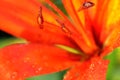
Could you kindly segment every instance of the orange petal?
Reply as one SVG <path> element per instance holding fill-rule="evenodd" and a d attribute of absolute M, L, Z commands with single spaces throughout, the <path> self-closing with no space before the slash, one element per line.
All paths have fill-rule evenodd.
<path fill-rule="evenodd" d="M 120 24 L 120 21 L 119 23 L 115 23 L 115 24 L 109 26 L 113 29 L 111 29 L 108 31 L 104 32 L 104 35 L 102 34 L 100 34 L 104 36 L 101 37 L 105 39 L 102 40 L 105 40 L 103 45 L 104 47 L 108 46 L 112 46 L 111 47 L 119 42 L 118 41 L 118 40 L 120 36 L 120 32 L 119 34 L 120 30 L 120 26 L 119 28 Z M 116 47 L 119 46 L 118 44 Z M 114 48 L 115 48 L 115 47 L 114 46 Z"/>
<path fill-rule="evenodd" d="M 86 22 L 85 18 L 87 18 L 85 16 L 87 15 L 84 15 L 84 10 L 79 13 L 78 9 L 79 11 L 79 7 L 80 7 L 82 6 L 84 2 L 80 2 L 80 0 L 61 0 L 63 1 L 63 5 L 64 5 L 67 11 L 73 22 L 74 26 L 75 27 L 77 32 L 79 35 L 77 38 L 81 38 L 77 40 L 79 41 L 76 40 L 77 43 L 85 53 L 90 54 L 97 50 L 98 49 L 93 38 L 93 36 L 90 29 L 90 24 L 88 28 L 88 23 L 84 23 Z M 79 6 L 78 8 L 78 3 L 79 5 Z M 79 15 L 82 14 L 81 16 Z M 84 44 L 79 44 L 82 43 Z M 81 20 L 82 18 L 82 22 Z M 86 26 L 87 24 L 87 28 Z"/>
<path fill-rule="evenodd" d="M 10 0 L 1 0 L 0 6 L 1 4 L 0 11 L 0 29 L 9 33 L 15 36 L 27 39 L 28 40 L 34 42 L 40 42 L 49 43 L 64 44 L 69 46 L 74 44 L 72 44 L 72 43 L 66 35 L 61 29 L 56 21 L 56 15 L 51 12 L 44 7 L 36 0 L 30 0 L 32 1 L 26 0 L 16 0 L 18 1 Z M 40 29 L 40 24 L 38 22 L 38 16 L 40 8 L 40 6 L 42 6 L 42 11 L 45 22 L 45 24 L 44 29 Z M 47 23 L 48 22 L 50 23 Z"/>
<path fill-rule="evenodd" d="M 120 24 L 120 14 L 119 16 L 120 10 L 119 11 L 120 5 L 120 1 L 118 0 L 113 1 L 115 0 L 99 0 L 98 3 L 97 12 L 96 10 L 97 14 L 96 12 L 95 22 L 96 32 L 98 32 L 98 36 L 100 36 L 100 37 L 99 39 L 101 44 L 105 44 L 103 43 L 106 42 L 105 45 L 107 45 L 111 44 L 112 40 L 111 42 L 111 38 L 113 40 L 117 38 L 113 38 L 117 36 L 119 31 L 120 31 L 119 22 Z"/>
<path fill-rule="evenodd" d="M 72 0 L 73 6 L 74 4 L 75 11 L 79 18 L 83 26 L 81 27 L 84 27 L 86 29 L 90 29 L 92 26 L 92 21 L 90 20 L 93 20 L 95 16 L 97 3 L 97 0 L 89 0 L 91 1 L 85 0 L 81 0 L 83 1 L 77 0 Z M 91 7 L 86 7 L 84 4 L 86 3 L 89 2 L 93 3 Z M 88 32 L 91 30 L 87 30 Z"/>
<path fill-rule="evenodd" d="M 108 61 L 99 59 L 100 58 L 94 57 L 95 58 L 91 59 L 91 61 L 84 62 L 81 64 L 77 65 L 74 67 L 69 71 L 68 72 L 64 79 L 65 80 L 106 80 L 106 74 L 108 63 Z"/>
<path fill-rule="evenodd" d="M 76 60 L 78 56 L 70 55 L 65 51 L 55 47 L 46 45 L 36 44 L 15 44 L 17 45 L 13 45 L 0 49 L 0 80 L 22 80 L 28 77 L 35 75 L 49 73 L 56 71 L 62 70 L 68 68 L 74 64 L 77 64 L 77 62 Z"/>

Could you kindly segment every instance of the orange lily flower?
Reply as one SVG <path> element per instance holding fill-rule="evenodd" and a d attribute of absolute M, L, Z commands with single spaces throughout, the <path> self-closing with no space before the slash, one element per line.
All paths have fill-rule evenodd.
<path fill-rule="evenodd" d="M 92 0 L 88 1 L 84 0 L 61 0 L 69 16 L 67 16 L 53 3 L 49 0 L 39 0 L 41 1 L 33 0 L 16 0 L 18 1 L 10 0 L 1 0 L 0 3 L 1 7 L 0 8 L 0 29 L 17 37 L 24 38 L 30 42 L 26 44 L 21 44 L 11 45 L 0 49 L 0 80 L 22 80 L 26 78 L 31 76 L 49 73 L 65 69 L 70 68 L 70 69 L 65 76 L 63 80 L 105 80 L 108 61 L 102 59 L 107 53 L 111 51 L 115 48 L 119 46 L 119 22 L 120 16 L 119 16 L 120 0 Z"/>

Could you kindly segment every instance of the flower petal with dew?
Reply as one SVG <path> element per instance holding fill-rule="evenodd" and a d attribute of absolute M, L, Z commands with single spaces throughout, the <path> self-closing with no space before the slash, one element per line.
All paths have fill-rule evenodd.
<path fill-rule="evenodd" d="M 67 80 L 80 80 L 80 78 L 82 78 L 81 80 L 105 80 L 105 76 L 108 63 L 108 61 L 102 60 L 102 58 L 116 47 L 120 45 L 119 43 L 118 45 L 119 40 L 120 22 L 119 24 L 120 19 L 119 12 L 120 5 L 119 7 L 120 2 L 119 0 L 113 1 L 115 0 L 89 0 L 91 1 L 83 0 L 62 0 L 62 2 L 68 14 L 68 16 L 67 16 L 50 0 L 16 0 L 18 1 L 10 0 L 1 0 L 0 15 L 0 29 L 9 33 L 17 37 L 23 38 L 29 41 L 31 43 L 25 44 L 12 45 L 1 49 L 0 52 L 0 66 L 1 70 L 3 67 L 1 74 L 3 77 L 3 79 L 11 79 L 11 76 L 14 71 L 19 75 L 15 79 L 21 78 L 22 79 L 26 77 L 44 73 L 52 72 L 61 70 L 67 68 L 71 68 L 66 75 L 64 79 Z M 77 57 L 75 54 L 71 54 L 71 50 L 67 50 L 66 47 L 70 47 L 70 48 L 78 51 Z M 42 67 L 42 70 L 35 72 L 38 67 Z M 33 68 L 32 65 L 36 65 L 37 67 Z M 18 68 L 18 65 L 21 66 L 21 69 Z M 13 66 L 10 70 L 9 66 Z M 99 75 L 103 72 L 105 74 L 101 75 Z M 27 62 L 23 61 L 27 59 Z M 78 74 L 73 74 L 75 72 Z M 79 54 L 82 53 L 82 55 Z M 10 61 L 11 63 L 8 62 Z M 23 71 L 25 72 L 20 72 Z"/>
<path fill-rule="evenodd" d="M 22 80 L 28 77 L 42 74 L 54 72 L 69 68 L 71 66 L 79 63 L 80 57 L 75 55 L 71 55 L 64 50 L 60 49 L 59 48 L 48 45 L 36 44 L 15 44 L 11 46 L 8 46 L 0 50 L 0 79 L 3 80 Z"/>
<path fill-rule="evenodd" d="M 70 71 L 69 70 L 64 78 L 64 80 L 106 80 L 106 71 L 108 67 L 107 64 L 108 66 L 109 61 L 100 59 L 101 58 L 95 57 L 93 58 L 89 61 L 81 63 L 83 64 L 78 64 L 71 68 Z"/>

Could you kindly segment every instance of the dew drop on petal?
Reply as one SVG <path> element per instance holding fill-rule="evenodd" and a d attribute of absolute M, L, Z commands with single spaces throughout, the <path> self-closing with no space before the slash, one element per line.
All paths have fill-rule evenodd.
<path fill-rule="evenodd" d="M 36 73 L 39 73 L 42 69 L 43 68 L 38 68 L 36 71 Z"/>
<path fill-rule="evenodd" d="M 33 65 L 32 64 L 32 68 L 35 68 L 37 66 Z"/>
<path fill-rule="evenodd" d="M 24 72 L 23 76 L 27 76 L 26 72 L 25 74 Z"/>
<path fill-rule="evenodd" d="M 93 70 L 95 66 L 94 64 L 91 64 L 90 67 L 91 70 Z"/>
<path fill-rule="evenodd" d="M 15 79 L 17 76 L 18 75 L 17 72 L 13 72 L 12 74 L 11 72 L 11 79 Z"/>

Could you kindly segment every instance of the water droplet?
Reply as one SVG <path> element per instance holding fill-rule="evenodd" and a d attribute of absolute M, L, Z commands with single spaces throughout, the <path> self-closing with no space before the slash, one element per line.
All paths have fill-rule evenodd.
<path fill-rule="evenodd" d="M 35 68 L 37 66 L 33 65 L 32 64 L 32 68 Z"/>
<path fill-rule="evenodd" d="M 11 75 L 11 79 L 15 79 L 17 76 L 17 72 L 13 72 Z"/>
<path fill-rule="evenodd" d="M 43 68 L 38 68 L 39 71 L 43 70 L 41 69 Z"/>
<path fill-rule="evenodd" d="M 25 74 L 24 72 L 23 76 L 27 76 L 26 72 Z"/>
<path fill-rule="evenodd" d="M 91 64 L 90 67 L 91 70 L 94 70 L 95 66 L 94 64 Z"/>
<path fill-rule="evenodd" d="M 43 68 L 38 68 L 36 71 L 36 73 L 40 72 L 42 69 Z"/>

